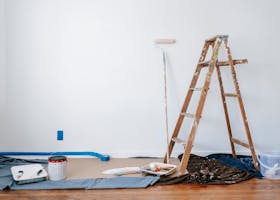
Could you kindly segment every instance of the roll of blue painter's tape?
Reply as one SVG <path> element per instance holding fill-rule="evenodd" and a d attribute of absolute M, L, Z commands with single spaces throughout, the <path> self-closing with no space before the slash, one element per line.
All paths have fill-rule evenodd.
<path fill-rule="evenodd" d="M 110 160 L 110 156 L 108 155 L 102 155 L 102 157 L 100 157 L 100 160 L 103 161 L 109 161 Z"/>

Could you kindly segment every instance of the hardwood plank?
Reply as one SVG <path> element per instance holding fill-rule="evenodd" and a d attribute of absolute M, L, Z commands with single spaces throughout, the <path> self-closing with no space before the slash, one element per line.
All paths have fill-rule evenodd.
<path fill-rule="evenodd" d="M 181 184 L 161 186 L 158 185 L 143 189 L 133 189 L 87 190 L 52 190 L 30 191 L 4 191 L 0 192 L 0 199 L 11 200 L 36 200 L 34 199 L 47 200 L 57 199 L 64 200 L 78 200 L 83 199 L 87 200 L 98 199 L 121 199 L 125 200 L 130 199 L 136 200 L 141 199 L 149 200 L 150 199 L 171 200 L 169 199 L 176 200 L 187 199 L 196 200 L 201 199 L 205 200 L 209 199 L 222 200 L 237 200 L 241 199 L 252 200 L 267 200 L 265 199 L 273 200 L 279 199 L 280 195 L 280 180 L 258 179 L 250 179 L 252 180 L 245 181 L 238 184 L 228 185 L 203 185 Z"/>

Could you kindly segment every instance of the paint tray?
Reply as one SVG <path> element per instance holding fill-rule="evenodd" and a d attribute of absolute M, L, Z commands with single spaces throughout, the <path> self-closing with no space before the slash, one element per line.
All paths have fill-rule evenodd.
<path fill-rule="evenodd" d="M 155 175 L 161 176 L 165 176 L 173 174 L 175 172 L 176 172 L 177 167 L 176 165 L 163 163 L 157 162 L 153 162 L 149 164 L 142 167 L 141 170 L 142 173 L 150 174 Z"/>
<path fill-rule="evenodd" d="M 46 171 L 42 165 L 40 164 L 32 164 L 28 165 L 24 165 L 16 166 L 11 167 L 11 170 L 13 178 L 17 184 L 24 184 L 29 183 L 38 182 L 42 181 L 47 180 L 48 175 Z"/>

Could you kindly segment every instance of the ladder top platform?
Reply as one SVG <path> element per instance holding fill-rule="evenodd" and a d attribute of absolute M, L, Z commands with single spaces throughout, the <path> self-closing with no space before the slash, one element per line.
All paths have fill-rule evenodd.
<path fill-rule="evenodd" d="M 217 40 L 215 39 L 219 39 L 218 38 L 222 40 L 228 39 L 229 36 L 227 35 L 217 35 L 213 37 L 205 40 L 205 42 L 213 42 Z"/>

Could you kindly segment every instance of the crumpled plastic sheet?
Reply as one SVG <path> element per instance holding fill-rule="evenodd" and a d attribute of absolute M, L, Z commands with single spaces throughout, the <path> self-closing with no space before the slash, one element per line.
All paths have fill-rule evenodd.
<path fill-rule="evenodd" d="M 249 171 L 225 164 L 213 157 L 203 157 L 191 154 L 187 168 L 188 173 L 184 175 L 177 177 L 161 177 L 158 184 L 169 184 L 182 183 L 203 184 L 232 184 L 247 180 L 254 177 L 253 173 Z M 180 154 L 179 159 L 181 160 L 182 156 Z"/>

